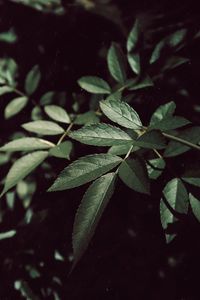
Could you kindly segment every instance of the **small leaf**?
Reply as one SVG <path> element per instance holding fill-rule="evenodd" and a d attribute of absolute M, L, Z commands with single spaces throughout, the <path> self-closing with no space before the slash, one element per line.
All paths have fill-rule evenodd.
<path fill-rule="evenodd" d="M 176 108 L 176 104 L 172 101 L 160 106 L 159 106 L 153 114 L 151 118 L 150 125 L 151 126 L 157 123 L 163 119 L 168 117 L 172 117 L 174 113 Z"/>
<path fill-rule="evenodd" d="M 138 43 L 139 37 L 139 21 L 140 20 L 136 19 L 135 23 L 132 29 L 129 34 L 127 41 L 127 51 L 130 52 L 134 50 L 135 50 L 136 47 Z"/>
<path fill-rule="evenodd" d="M 122 160 L 120 157 L 109 154 L 95 154 L 93 155 L 89 155 L 81 158 L 77 160 L 68 166 L 60 173 L 58 177 L 48 191 L 57 191 L 69 189 L 80 186 L 93 180 L 108 172 L 118 165 Z"/>
<path fill-rule="evenodd" d="M 166 165 L 165 161 L 163 160 L 165 159 L 159 158 L 154 158 L 156 159 L 152 159 L 148 160 L 147 164 L 147 168 L 148 174 L 150 179 L 154 179 L 154 180 L 158 178 L 162 173 Z"/>
<path fill-rule="evenodd" d="M 110 73 L 114 79 L 118 82 L 122 84 L 124 84 L 126 80 L 126 68 L 124 55 L 120 47 L 116 43 L 112 43 L 111 47 L 109 48 L 108 53 L 107 59 L 108 67 Z"/>
<path fill-rule="evenodd" d="M 0 86 L 0 96 L 4 95 L 5 94 L 13 92 L 13 88 L 8 86 Z"/>
<path fill-rule="evenodd" d="M 152 53 L 150 60 L 150 64 L 152 64 L 156 62 L 161 56 L 162 52 L 165 47 L 171 48 L 173 49 L 178 47 L 185 37 L 187 32 L 186 29 L 181 29 L 169 35 L 159 42 L 156 46 Z"/>
<path fill-rule="evenodd" d="M 116 123 L 124 127 L 132 129 L 137 129 L 143 126 L 138 115 L 136 111 L 130 106 L 125 102 L 121 101 L 109 100 L 104 100 L 106 101 L 101 101 L 100 104 L 101 109 L 106 116 L 111 120 Z"/>
<path fill-rule="evenodd" d="M 1 196 L 7 192 L 7 191 L 13 187 L 30 173 L 38 166 L 43 162 L 48 155 L 48 152 L 44 151 L 38 151 L 26 155 L 22 157 L 15 161 L 15 162 L 10 169 L 7 175 L 3 191 L 1 194 Z"/>
<path fill-rule="evenodd" d="M 25 90 L 28 95 L 32 95 L 36 90 L 39 84 L 41 77 L 41 73 L 38 65 L 35 65 L 29 72 L 26 77 L 25 82 Z"/>
<path fill-rule="evenodd" d="M 88 112 L 81 114 L 77 115 L 73 123 L 79 125 L 88 125 L 92 124 L 99 123 L 99 118 L 94 111 L 88 111 Z"/>
<path fill-rule="evenodd" d="M 182 177 L 182 181 L 183 180 L 188 183 L 194 186 L 200 187 L 200 178 L 190 177 Z"/>
<path fill-rule="evenodd" d="M 122 96 L 122 92 L 121 91 L 118 91 L 114 92 L 108 96 L 107 95 L 106 100 L 107 100 L 121 101 Z M 102 100 L 101 98 L 100 100 Z"/>
<path fill-rule="evenodd" d="M 170 157 L 179 155 L 186 152 L 191 149 L 190 147 L 178 142 L 174 141 L 170 141 L 164 153 L 165 158 L 166 157 Z M 199 126 L 196 126 L 180 131 L 178 137 L 182 139 L 190 142 L 196 144 L 200 141 L 200 128 Z"/>
<path fill-rule="evenodd" d="M 91 93 L 98 94 L 110 94 L 111 90 L 111 89 L 107 82 L 105 81 L 101 78 L 94 76 L 83 76 L 85 77 L 81 77 L 78 81 L 78 85 L 79 84 L 81 88 Z"/>
<path fill-rule="evenodd" d="M 69 132 L 69 136 L 74 139 L 84 144 L 92 145 L 97 146 L 110 146 L 118 144 L 122 144 L 129 143 L 129 144 L 133 141 L 131 137 L 125 132 L 118 128 L 107 124 L 102 123 L 98 123 L 100 124 L 89 125 L 82 128 L 76 131 Z"/>
<path fill-rule="evenodd" d="M 86 192 L 82 200 L 77 212 L 73 228 L 73 241 L 74 261 L 73 268 L 86 250 L 94 234 L 95 230 L 102 215 L 109 201 L 113 194 L 116 175 L 115 173 L 109 173 L 99 178 L 94 182 L 90 186 Z"/>
<path fill-rule="evenodd" d="M 72 150 L 73 145 L 71 141 L 66 141 L 50 149 L 49 154 L 51 154 L 53 156 L 60 158 L 70 159 L 70 154 Z"/>
<path fill-rule="evenodd" d="M 23 97 L 19 97 L 14 99 L 9 103 L 8 104 L 5 109 L 4 114 L 5 118 L 8 119 L 19 113 L 27 104 L 28 102 L 28 98 L 24 96 Z"/>
<path fill-rule="evenodd" d="M 190 59 L 183 57 L 175 56 L 171 56 L 173 57 L 169 57 L 165 63 L 165 64 L 162 69 L 162 72 L 169 70 L 171 70 L 176 68 L 186 63 L 189 63 L 190 61 Z"/>
<path fill-rule="evenodd" d="M 47 115 L 52 119 L 56 121 L 69 124 L 70 122 L 70 118 L 66 111 L 61 107 L 56 105 L 48 105 L 44 107 L 44 110 Z"/>
<path fill-rule="evenodd" d="M 47 149 L 51 148 L 55 146 L 54 144 L 48 141 L 42 139 L 29 137 L 24 137 L 26 138 L 22 138 L 11 141 L 4 145 L 5 146 L 0 147 L 0 151 L 12 152 L 19 151 L 25 151 L 40 150 Z"/>
<path fill-rule="evenodd" d="M 16 230 L 11 230 L 6 232 L 0 233 L 0 240 L 5 240 L 3 239 L 11 238 L 16 235 Z"/>
<path fill-rule="evenodd" d="M 119 176 L 124 183 L 129 187 L 134 190 L 138 192 L 146 194 L 150 194 L 150 188 L 148 176 L 145 164 L 141 161 L 138 159 L 126 159 L 126 160 L 122 162 L 119 168 Z"/>
<path fill-rule="evenodd" d="M 166 117 L 163 119 L 154 124 L 149 126 L 149 129 L 158 129 L 165 132 L 166 131 L 176 129 L 184 126 L 190 124 L 190 121 L 182 117 L 176 116 L 174 117 Z"/>
<path fill-rule="evenodd" d="M 45 106 L 43 105 L 48 105 L 52 103 L 56 93 L 54 91 L 50 91 L 46 93 L 41 97 L 40 101 L 40 105 Z"/>
<path fill-rule="evenodd" d="M 127 82 L 127 86 L 128 90 L 132 91 L 146 88 L 151 87 L 154 85 L 152 80 L 151 79 L 147 74 L 146 76 L 139 79 L 140 80 L 136 79 L 130 80 Z"/>
<path fill-rule="evenodd" d="M 0 42 L 4 42 L 10 44 L 15 43 L 17 41 L 17 37 L 15 32 L 13 28 L 10 28 L 8 31 L 0 33 Z"/>
<path fill-rule="evenodd" d="M 128 144 L 123 144 L 121 145 L 115 145 L 111 147 L 108 151 L 108 153 L 116 155 L 122 155 L 127 154 L 130 148 L 130 145 Z M 134 152 L 140 149 L 140 148 L 136 146 L 137 147 L 133 147 L 131 151 L 132 152 Z"/>
<path fill-rule="evenodd" d="M 200 223 L 200 201 L 190 193 L 189 196 L 190 203 L 192 210 L 192 211 L 194 215 Z"/>
<path fill-rule="evenodd" d="M 166 230 L 168 227 L 168 225 L 173 223 L 178 220 L 177 219 L 173 212 L 174 211 L 183 214 L 187 214 L 188 210 L 189 200 L 187 191 L 184 185 L 180 179 L 176 178 L 175 178 L 168 182 L 163 191 L 166 200 L 169 207 L 167 206 L 165 202 L 161 198 L 160 207 L 160 215 L 162 227 Z M 167 234 L 166 233 L 166 238 L 168 243 L 171 242 L 175 235 Z"/>
<path fill-rule="evenodd" d="M 166 147 L 166 143 L 165 139 L 161 133 L 160 131 L 154 130 L 150 130 L 152 131 L 148 131 L 140 136 L 138 139 L 133 142 L 133 145 L 136 146 L 144 148 L 155 149 L 162 149 Z"/>
<path fill-rule="evenodd" d="M 127 56 L 129 64 L 134 73 L 138 75 L 138 73 L 139 75 L 141 70 L 140 65 L 140 58 L 139 54 L 128 54 L 128 56 Z"/>
<path fill-rule="evenodd" d="M 23 124 L 22 127 L 28 131 L 43 135 L 58 135 L 63 133 L 64 131 L 64 129 L 57 124 L 53 122 L 49 121 L 37 120 L 39 121 L 35 121 Z"/>

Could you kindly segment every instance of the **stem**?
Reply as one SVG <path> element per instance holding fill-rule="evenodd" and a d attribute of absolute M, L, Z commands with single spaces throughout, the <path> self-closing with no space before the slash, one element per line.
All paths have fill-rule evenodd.
<path fill-rule="evenodd" d="M 171 140 L 173 140 L 180 143 L 185 145 L 189 147 L 200 151 L 200 146 L 199 146 L 188 141 L 182 139 L 178 137 L 170 135 L 171 134 L 163 133 L 162 131 L 163 136 Z"/>
<path fill-rule="evenodd" d="M 27 95 L 16 88 L 13 88 L 13 91 L 17 94 L 21 96 L 27 96 Z"/>
<path fill-rule="evenodd" d="M 58 146 L 68 134 L 74 124 L 73 123 L 69 123 L 71 124 L 69 125 L 64 133 L 60 138 L 57 143 Z"/>
<path fill-rule="evenodd" d="M 131 146 L 128 151 L 126 155 L 123 159 L 124 162 L 129 156 L 132 150 L 134 145 L 131 145 Z M 119 166 L 115 172 L 115 174 L 117 174 L 119 170 Z"/>
<path fill-rule="evenodd" d="M 155 149 L 153 149 L 154 153 L 159 157 L 157 158 L 162 158 L 163 159 L 162 155 Z"/>

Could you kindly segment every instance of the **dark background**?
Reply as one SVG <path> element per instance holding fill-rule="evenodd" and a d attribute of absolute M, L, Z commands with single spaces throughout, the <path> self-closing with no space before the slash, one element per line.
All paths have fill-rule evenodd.
<path fill-rule="evenodd" d="M 159 204 L 162 188 L 168 178 L 164 175 L 152 187 L 152 196 L 149 198 L 133 192 L 118 182 L 116 191 L 103 216 L 88 250 L 76 268 L 70 276 L 71 235 L 74 217 L 81 197 L 85 191 L 85 187 L 69 191 L 50 194 L 45 192 L 53 181 L 44 178 L 42 173 L 39 169 L 34 175 L 38 185 L 32 204 L 35 212 L 47 212 L 45 219 L 22 227 L 22 222 L 25 212 L 20 202 L 16 204 L 14 211 L 5 210 L 5 201 L 2 199 L 1 208 L 4 212 L 3 221 L 0 225 L 2 232 L 14 227 L 19 229 L 18 237 L 0 242 L 0 300 L 24 299 L 14 288 L 14 282 L 19 279 L 26 281 L 33 293 L 41 299 L 54 299 L 52 295 L 42 297 L 41 288 L 56 290 L 61 299 L 77 299 L 118 300 L 122 299 L 183 300 L 193 300 L 200 299 L 199 284 L 200 256 L 200 226 L 192 215 L 178 222 L 175 229 L 180 234 L 170 245 L 166 244 L 159 216 Z M 36 63 L 40 65 L 42 72 L 42 83 L 36 95 L 36 101 L 46 90 L 66 91 L 66 108 L 70 111 L 72 103 L 73 93 L 82 94 L 76 80 L 84 75 L 96 75 L 104 78 L 108 77 L 105 58 L 98 54 L 101 49 L 107 49 L 112 41 L 118 42 L 124 47 L 127 35 L 137 16 L 142 19 L 144 28 L 151 28 L 154 33 L 149 43 L 155 44 L 159 39 L 181 23 L 189 30 L 188 44 L 181 53 L 190 58 L 190 63 L 170 72 L 155 83 L 155 87 L 139 94 L 138 110 L 144 121 L 148 121 L 154 109 L 161 104 L 173 100 L 177 105 L 177 113 L 187 117 L 197 125 L 199 121 L 199 113 L 194 110 L 194 106 L 199 104 L 199 96 L 200 78 L 199 74 L 200 60 L 200 42 L 189 42 L 189 37 L 200 29 L 200 12 L 194 1 L 179 1 L 126 1 L 111 1 L 117 13 L 110 19 L 99 14 L 99 8 L 90 11 L 72 1 L 62 1 L 67 11 L 61 16 L 40 12 L 25 6 L 5 1 L 0 1 L 0 30 L 5 31 L 14 26 L 19 39 L 15 45 L 0 44 L 0 57 L 9 56 L 15 58 L 19 66 L 19 87 L 23 87 L 24 78 L 31 67 Z M 5 106 L 6 97 L 0 104 L 1 127 L 0 140 L 2 145 L 21 123 L 29 120 L 29 113 L 19 116 L 8 122 L 3 119 L 3 110 Z M 186 153 L 179 158 L 172 159 L 171 164 L 178 175 L 186 166 L 196 164 L 199 160 L 198 154 L 194 153 L 192 157 Z M 38 268 L 41 274 L 41 278 L 31 279 L 24 268 L 28 263 Z M 63 169 L 63 161 L 51 159 L 50 163 L 56 175 Z M 74 158 L 88 153 L 87 147 L 82 147 L 77 143 Z M 64 256 L 65 261 L 58 261 L 54 259 L 55 248 Z M 86 100 L 81 107 L 81 112 L 88 111 L 87 94 L 83 94 Z M 9 166 L 1 168 L 1 176 L 5 176 Z M 62 281 L 60 285 L 51 279 L 56 276 Z M 187 96 L 183 95 L 180 90 L 187 90 Z M 104 4 L 104 9 L 111 4 Z M 33 254 L 27 253 L 32 248 Z M 161 14 L 160 20 L 155 18 Z"/>

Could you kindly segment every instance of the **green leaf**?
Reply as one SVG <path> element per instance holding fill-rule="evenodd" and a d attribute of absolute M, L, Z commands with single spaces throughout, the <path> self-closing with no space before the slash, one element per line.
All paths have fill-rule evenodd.
<path fill-rule="evenodd" d="M 98 123 L 100 124 L 89 125 L 82 128 L 76 131 L 69 132 L 69 136 L 74 139 L 84 144 L 92 145 L 97 146 L 110 146 L 118 144 L 123 144 L 127 143 L 131 144 L 132 140 L 133 141 L 131 137 L 125 132 L 118 128 L 107 124 L 102 123 Z"/>
<path fill-rule="evenodd" d="M 38 166 L 43 162 L 48 155 L 48 151 L 38 151 L 26 155 L 22 157 L 15 161 L 15 162 L 10 169 L 6 177 L 3 192 L 2 191 L 1 196 L 7 192 L 7 191 L 13 187 L 30 173 Z"/>
<path fill-rule="evenodd" d="M 145 164 L 140 160 L 138 159 L 126 159 L 126 160 L 122 162 L 119 168 L 119 176 L 124 183 L 129 187 L 134 190 L 138 192 L 146 194 L 150 194 L 150 186 L 147 172 Z"/>
<path fill-rule="evenodd" d="M 168 227 L 168 225 L 173 223 L 178 220 L 177 219 L 174 214 L 173 211 L 183 214 L 187 214 L 188 210 L 189 202 L 188 194 L 186 189 L 184 185 L 180 179 L 176 178 L 175 178 L 170 181 L 167 184 L 163 190 L 163 193 L 167 202 L 169 206 L 169 208 L 165 203 L 162 198 L 160 204 L 160 214 L 162 227 L 166 230 Z M 169 242 L 173 239 L 175 235 L 171 235 L 167 234 L 166 236 L 167 242 Z"/>
<path fill-rule="evenodd" d="M 15 43 L 17 41 L 17 37 L 13 28 L 10 28 L 8 31 L 0 33 L 0 42 L 4 42 L 10 44 Z"/>
<path fill-rule="evenodd" d="M 0 240 L 5 240 L 3 239 L 11 238 L 16 235 L 16 230 L 12 230 L 5 232 L 1 232 L 0 235 Z"/>
<path fill-rule="evenodd" d="M 108 153 L 116 155 L 122 155 L 127 154 L 130 148 L 130 145 L 128 144 L 123 144 L 121 145 L 115 145 L 111 147 L 108 151 Z M 140 148 L 136 146 L 137 147 L 133 147 L 131 151 L 132 152 L 134 152 L 140 149 Z"/>
<path fill-rule="evenodd" d="M 50 91 L 46 93 L 40 98 L 40 105 L 45 106 L 43 105 L 47 105 L 51 103 L 52 103 L 56 93 L 54 91 Z"/>
<path fill-rule="evenodd" d="M 149 129 L 158 129 L 165 132 L 166 131 L 176 129 L 184 126 L 190 124 L 190 121 L 182 117 L 176 116 L 174 117 L 166 117 L 163 119 L 154 124 L 149 126 Z"/>
<path fill-rule="evenodd" d="M 66 111 L 61 107 L 56 105 L 48 105 L 44 107 L 44 110 L 47 115 L 52 119 L 56 121 L 69 124 L 70 122 L 70 118 Z"/>
<path fill-rule="evenodd" d="M 176 56 L 172 56 L 170 57 L 166 60 L 165 64 L 162 69 L 162 72 L 165 71 L 174 69 L 178 67 L 183 64 L 191 62 L 190 61 L 190 59 L 183 57 Z"/>
<path fill-rule="evenodd" d="M 23 138 L 17 139 L 10 142 L 1 147 L 0 146 L 0 151 L 12 152 L 19 151 L 27 151 L 40 150 L 47 149 L 51 148 L 55 146 L 54 144 L 48 141 L 42 139 L 29 137 L 25 137 Z"/>
<path fill-rule="evenodd" d="M 132 29 L 129 34 L 127 41 L 127 51 L 130 52 L 134 50 L 135 50 L 136 47 L 138 43 L 140 30 L 139 29 L 139 21 L 140 20 L 136 19 L 135 23 Z"/>
<path fill-rule="evenodd" d="M 107 82 L 105 81 L 101 78 L 94 76 L 83 76 L 85 77 L 81 77 L 78 81 L 79 86 L 83 89 L 91 93 L 98 94 L 110 94 L 111 90 L 111 89 Z"/>
<path fill-rule="evenodd" d="M 13 92 L 13 88 L 8 86 L 0 86 L 0 96 L 4 95 L 5 94 Z"/>
<path fill-rule="evenodd" d="M 124 84 L 126 80 L 126 68 L 124 55 L 122 51 L 120 46 L 113 42 L 110 48 L 109 47 L 107 59 L 108 67 L 110 73 L 114 79 L 118 82 L 122 84 Z"/>
<path fill-rule="evenodd" d="M 68 166 L 60 173 L 58 177 L 48 191 L 56 191 L 69 189 L 80 186 L 93 180 L 108 172 L 118 165 L 122 160 L 120 157 L 109 154 L 95 154 L 93 155 L 89 155 L 81 158 L 77 160 Z"/>
<path fill-rule="evenodd" d="M 22 127 L 28 131 L 43 135 L 58 135 L 63 133 L 64 131 L 64 129 L 57 124 L 53 122 L 49 121 L 38 120 L 38 121 L 29 122 L 22 125 Z"/>
<path fill-rule="evenodd" d="M 114 92 L 105 98 L 107 99 L 105 100 L 110 100 L 121 101 L 122 95 L 122 91 L 118 91 L 118 90 Z"/>
<path fill-rule="evenodd" d="M 177 48 L 184 39 L 186 35 L 187 32 L 186 29 L 182 29 L 177 31 L 172 34 L 169 35 L 159 42 L 156 46 L 152 53 L 150 60 L 150 64 L 152 64 L 156 62 L 161 56 L 162 52 L 165 47 L 172 48 Z"/>
<path fill-rule="evenodd" d="M 5 118 L 8 119 L 19 113 L 27 104 L 28 102 L 28 98 L 25 96 L 21 97 L 19 97 L 14 99 L 10 102 L 8 104 L 5 109 L 4 114 Z"/>
<path fill-rule="evenodd" d="M 200 178 L 192 177 L 182 177 L 182 181 L 183 180 L 188 183 L 194 186 L 200 187 Z"/>
<path fill-rule="evenodd" d="M 166 118 L 171 117 L 172 117 L 174 113 L 176 108 L 176 104 L 172 101 L 160 106 L 159 106 L 153 114 L 151 118 L 150 125 L 151 126 Z"/>
<path fill-rule="evenodd" d="M 133 145 L 136 146 L 144 148 L 155 149 L 162 149 L 166 147 L 166 143 L 165 139 L 161 133 L 160 131 L 154 130 L 150 130 L 152 131 L 148 131 L 140 136 L 137 140 L 134 140 Z"/>
<path fill-rule="evenodd" d="M 78 261 L 86 250 L 94 234 L 95 230 L 102 215 L 109 201 L 113 194 L 116 175 L 115 173 L 109 173 L 99 178 L 94 182 L 90 186 L 85 193 L 77 212 L 73 228 L 73 243 L 74 261 L 73 268 Z"/>
<path fill-rule="evenodd" d="M 189 196 L 190 203 L 192 210 L 193 213 L 197 220 L 200 222 L 200 201 L 190 193 Z"/>
<path fill-rule="evenodd" d="M 124 127 L 133 129 L 137 129 L 143 126 L 138 115 L 136 111 L 130 106 L 125 102 L 121 101 L 110 100 L 100 101 L 100 107 L 103 112 L 109 119 L 118 124 Z"/>
<path fill-rule="evenodd" d="M 166 164 L 163 158 L 154 158 L 156 159 L 152 159 L 148 160 L 147 165 L 147 169 L 149 178 L 154 180 L 158 178 L 162 173 L 166 165 Z"/>
<path fill-rule="evenodd" d="M 88 111 L 88 112 L 81 114 L 77 115 L 73 123 L 79 125 L 87 125 L 92 124 L 99 123 L 99 118 L 94 111 Z"/>
<path fill-rule="evenodd" d="M 200 141 L 200 127 L 198 126 L 193 126 L 195 127 L 188 128 L 179 132 L 178 137 L 182 139 L 190 142 L 196 144 Z M 175 141 L 170 141 L 164 153 L 165 158 L 166 157 L 170 157 L 179 155 L 186 152 L 191 149 L 189 146 L 187 146 Z"/>
<path fill-rule="evenodd" d="M 70 154 L 72 150 L 73 146 L 72 142 L 70 141 L 66 141 L 50 149 L 49 154 L 51 154 L 53 156 L 60 158 L 70 159 Z"/>
<path fill-rule="evenodd" d="M 148 75 L 145 75 L 145 76 L 141 78 L 138 81 L 138 78 L 130 80 L 127 82 L 128 88 L 128 90 L 132 91 L 146 88 L 151 87 L 154 85 L 152 80 L 151 79 Z"/>
<path fill-rule="evenodd" d="M 25 80 L 25 90 L 28 95 L 32 95 L 36 90 L 38 86 L 41 79 L 41 73 L 38 65 L 35 65 L 28 73 Z"/>
<path fill-rule="evenodd" d="M 128 56 L 127 56 L 129 64 L 134 73 L 138 75 L 138 73 L 139 75 L 141 70 L 140 63 L 140 55 L 138 54 L 128 54 Z"/>

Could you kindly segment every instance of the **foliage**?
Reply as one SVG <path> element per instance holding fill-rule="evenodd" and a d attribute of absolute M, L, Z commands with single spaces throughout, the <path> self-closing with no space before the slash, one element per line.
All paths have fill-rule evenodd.
<path fill-rule="evenodd" d="M 125 48 L 115 42 L 111 44 L 107 52 L 108 77 L 104 79 L 99 76 L 86 75 L 76 80 L 82 92 L 89 101 L 90 110 L 81 112 L 77 94 L 72 105 L 68 110 L 61 102 L 54 102 L 56 92 L 47 90 L 45 94 L 40 95 L 38 91 L 42 82 L 44 75 L 39 65 L 32 66 L 24 79 L 23 88 L 19 84 L 20 67 L 13 58 L 2 58 L 0 62 L 0 96 L 8 100 L 4 108 L 4 116 L 8 123 L 21 114 L 29 112 L 29 119 L 24 121 L 0 148 L 0 152 L 8 156 L 8 160 L 2 160 L 0 164 L 10 166 L 7 175 L 1 180 L 2 187 L 1 197 L 5 198 L 8 206 L 12 207 L 18 196 L 27 210 L 25 224 L 34 223 L 33 212 L 30 205 L 35 191 L 33 184 L 36 180 L 34 170 L 39 168 L 49 186 L 48 192 L 62 191 L 74 188 L 87 184 L 86 191 L 81 201 L 75 217 L 72 236 L 73 250 L 73 269 L 86 251 L 104 211 L 110 200 L 115 197 L 115 190 L 119 184 L 123 183 L 135 193 L 141 193 L 150 200 L 152 193 L 152 185 L 159 185 L 160 213 L 160 220 L 168 243 L 175 239 L 176 233 L 169 231 L 170 227 L 192 211 L 196 219 L 200 222 L 200 200 L 193 193 L 193 186 L 200 188 L 200 174 L 192 170 L 186 170 L 178 172 L 171 170 L 175 157 L 180 156 L 187 152 L 192 156 L 195 151 L 200 151 L 200 128 L 185 117 L 175 115 L 176 105 L 174 101 L 165 102 L 153 111 L 148 121 L 143 121 L 141 109 L 137 110 L 137 99 L 143 91 L 150 91 L 171 70 L 188 63 L 189 59 L 178 54 L 186 44 L 187 28 L 181 28 L 164 37 L 149 49 L 141 28 L 140 20 L 136 19 L 135 23 L 128 36 Z M 15 281 L 15 288 L 25 297 L 37 299 L 27 285 L 24 280 Z M 18 228 L 10 228 L 10 230 L 0 233 L 0 240 L 18 237 Z M 78 157 L 72 162 L 68 162 L 80 146 L 79 143 L 93 147 L 85 147 L 86 155 Z M 61 161 L 63 169 L 56 177 L 54 181 L 55 173 L 51 165 L 51 159 Z M 0 34 L 1 41 L 8 43 L 16 42 L 12 31 Z M 44 1 L 31 2 L 18 1 L 39 9 L 49 9 Z M 51 1 L 52 8 L 61 6 L 60 1 Z M 40 276 L 37 270 L 30 268 L 32 276 Z M 163 60 L 164 52 L 168 52 L 167 59 Z M 159 181 L 160 176 L 164 178 L 163 182 Z M 143 40 L 143 49 L 139 46 Z M 39 94 L 39 101 L 35 101 Z M 143 102 L 144 109 L 148 109 Z"/>

